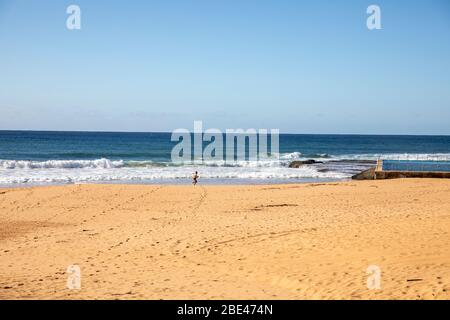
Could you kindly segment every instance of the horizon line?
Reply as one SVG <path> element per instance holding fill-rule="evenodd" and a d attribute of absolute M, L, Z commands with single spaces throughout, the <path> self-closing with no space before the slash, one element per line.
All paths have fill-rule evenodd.
<path fill-rule="evenodd" d="M 165 131 L 128 131 L 94 130 L 51 130 L 43 129 L 45 130 L 25 129 L 0 129 L 0 132 L 45 132 L 56 133 L 60 132 L 69 133 L 132 133 L 163 133 L 170 134 L 173 132 Z M 382 133 L 384 134 L 376 133 L 300 133 L 280 132 L 279 135 L 329 135 L 352 136 L 439 136 L 446 137 L 450 136 L 450 134 L 416 134 Z M 202 135 L 206 132 L 202 131 Z M 224 131 L 222 134 L 226 134 Z"/>

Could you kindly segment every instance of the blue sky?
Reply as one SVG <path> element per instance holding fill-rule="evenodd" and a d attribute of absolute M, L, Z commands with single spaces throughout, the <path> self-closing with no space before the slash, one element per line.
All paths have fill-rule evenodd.
<path fill-rule="evenodd" d="M 435 134 L 450 134 L 450 2 L 446 0 L 346 1 L 278 1 L 254 0 L 156 1 L 42 0 L 38 1 L 0 0 L 0 129 L 60 130 L 155 131 L 171 131 L 176 128 L 192 128 L 194 120 L 203 120 L 205 128 L 279 128 L 281 132 L 298 133 Z M 72 4 L 80 5 L 82 30 L 69 31 L 66 27 L 66 8 Z M 366 26 L 366 9 L 372 3 L 381 7 L 382 30 L 368 30 Z"/>

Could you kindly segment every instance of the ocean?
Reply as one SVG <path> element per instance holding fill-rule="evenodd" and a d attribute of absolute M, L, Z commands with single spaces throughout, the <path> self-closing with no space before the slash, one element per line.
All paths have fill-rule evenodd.
<path fill-rule="evenodd" d="M 348 179 L 354 174 L 373 166 L 377 158 L 396 160 L 429 160 L 450 161 L 450 136 L 400 136 L 378 135 L 333 135 L 279 134 L 279 161 L 239 161 L 231 164 L 220 161 L 197 165 L 187 164 L 183 165 L 171 163 L 171 151 L 176 142 L 171 142 L 171 133 L 78 132 L 7 131 L 0 131 L 0 186 L 16 186 L 77 183 L 137 183 L 164 184 L 169 183 L 182 184 L 189 183 L 193 171 L 198 171 L 200 176 L 199 182 L 206 184 L 246 184 L 291 183 L 342 180 Z M 312 159 L 321 162 L 296 168 L 287 167 L 292 161 Z"/>

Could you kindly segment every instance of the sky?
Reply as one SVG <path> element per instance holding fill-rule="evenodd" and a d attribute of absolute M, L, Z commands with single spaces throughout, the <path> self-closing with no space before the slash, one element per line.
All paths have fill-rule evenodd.
<path fill-rule="evenodd" d="M 194 120 L 202 120 L 204 128 L 273 128 L 285 133 L 389 134 L 450 134 L 450 0 L 347 1 L 249 0 L 164 0 L 156 1 L 56 0 L 52 1 L 0 0 L 0 130 L 161 131 L 171 131 L 177 128 L 192 129 Z M 66 26 L 67 6 L 77 4 L 81 10 L 81 30 L 69 30 Z M 381 10 L 381 30 L 369 30 L 366 25 L 368 5 L 377 4 Z"/>

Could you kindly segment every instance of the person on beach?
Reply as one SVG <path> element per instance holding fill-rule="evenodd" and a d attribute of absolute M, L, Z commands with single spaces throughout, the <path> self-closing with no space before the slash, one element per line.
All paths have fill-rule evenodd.
<path fill-rule="evenodd" d="M 192 177 L 192 184 L 195 186 L 197 184 L 198 180 L 198 173 L 196 170 Z"/>

